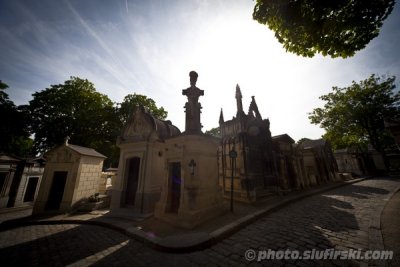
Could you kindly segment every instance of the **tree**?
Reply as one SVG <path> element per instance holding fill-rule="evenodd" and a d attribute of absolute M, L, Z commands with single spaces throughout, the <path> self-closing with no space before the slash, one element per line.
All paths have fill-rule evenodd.
<path fill-rule="evenodd" d="M 311 139 L 303 137 L 304 138 L 300 138 L 297 142 L 298 146 L 299 145 L 306 141 L 310 141 Z"/>
<path fill-rule="evenodd" d="M 343 88 L 334 87 L 332 92 L 319 98 L 326 102 L 323 108 L 316 108 L 310 114 L 309 118 L 313 124 L 318 124 L 327 131 L 323 137 L 330 141 L 335 149 L 356 146 L 361 148 L 365 148 L 367 144 L 371 144 L 373 148 L 380 152 L 386 161 L 385 149 L 393 144 L 393 140 L 385 128 L 384 123 L 385 118 L 399 118 L 400 92 L 395 93 L 395 77 L 382 78 L 372 74 L 368 79 L 358 82 L 360 83 L 353 82 L 351 86 Z"/>
<path fill-rule="evenodd" d="M 163 109 L 165 108 L 162 107 L 158 108 L 154 100 L 146 96 L 134 93 L 135 94 L 128 94 L 120 105 L 118 113 L 119 113 L 120 119 L 122 124 L 125 124 L 129 117 L 132 113 L 133 111 L 133 107 L 136 105 L 141 105 L 147 109 L 155 118 L 163 120 L 167 117 L 168 112 Z"/>
<path fill-rule="evenodd" d="M 8 85 L 4 83 L 0 80 L 0 112 L 2 119 L 0 126 L 0 152 L 24 157 L 30 155 L 32 151 L 32 141 L 29 137 L 29 131 L 27 127 L 27 114 L 26 109 L 22 106 L 18 107 L 9 99 L 8 95 L 4 90 L 8 88 Z"/>
<path fill-rule="evenodd" d="M 39 92 L 35 92 L 32 99 L 29 104 L 29 108 L 31 119 L 31 127 L 35 135 L 35 147 L 38 152 L 43 152 L 51 148 L 64 142 L 65 137 L 70 136 L 70 142 L 79 145 L 94 148 L 108 157 L 108 162 L 114 162 L 118 160 L 118 153 L 115 145 L 115 141 L 121 127 L 114 104 L 107 96 L 97 92 L 93 84 L 87 80 L 76 77 L 71 77 L 70 80 L 65 81 L 64 84 L 52 85 L 48 88 Z"/>
<path fill-rule="evenodd" d="M 215 137 L 219 137 L 220 138 L 221 136 L 220 127 L 216 127 L 211 129 L 206 131 L 205 134 L 207 134 L 211 135 Z"/>
<path fill-rule="evenodd" d="M 317 53 L 321 53 L 325 56 L 328 55 L 334 58 L 341 57 L 345 58 L 354 55 L 356 51 L 363 49 L 370 41 L 378 35 L 383 22 L 393 10 L 395 0 L 257 0 L 252 17 L 261 24 L 266 24 L 271 30 L 275 32 L 275 36 L 287 51 L 303 56 L 312 57 Z"/>

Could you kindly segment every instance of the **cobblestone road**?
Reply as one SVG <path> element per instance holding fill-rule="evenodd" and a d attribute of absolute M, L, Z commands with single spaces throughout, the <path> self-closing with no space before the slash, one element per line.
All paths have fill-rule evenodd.
<path fill-rule="evenodd" d="M 364 261 L 298 260 L 290 260 L 285 262 L 273 260 L 249 261 L 245 258 L 245 252 L 251 248 L 255 251 L 264 250 L 297 250 L 301 252 L 308 250 L 323 250 L 333 248 L 339 250 L 360 249 L 369 250 L 369 230 L 370 222 L 376 215 L 376 211 L 386 203 L 388 195 L 400 184 L 400 179 L 382 179 L 366 180 L 356 184 L 350 185 L 304 199 L 268 215 L 246 227 L 228 238 L 206 250 L 184 254 L 173 254 L 156 251 L 113 230 L 97 226 L 79 225 L 49 225 L 31 226 L 0 232 L 0 265 L 5 266 L 63 266 L 67 265 L 76 266 L 179 266 L 202 265 L 212 266 L 267 265 L 312 266 L 316 265 L 333 266 L 340 265 L 355 266 L 369 263 Z"/>

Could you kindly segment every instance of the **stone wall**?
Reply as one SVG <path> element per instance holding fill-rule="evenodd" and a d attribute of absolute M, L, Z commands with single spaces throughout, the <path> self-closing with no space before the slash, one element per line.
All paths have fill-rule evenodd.
<path fill-rule="evenodd" d="M 56 181 L 55 173 L 60 172 L 66 173 L 66 179 L 61 201 L 58 209 L 51 209 L 50 212 L 68 212 L 72 210 L 76 204 L 85 199 L 98 192 L 98 188 L 102 167 L 103 161 L 105 157 L 98 153 L 87 148 L 75 146 L 70 147 L 66 144 L 50 151 L 46 154 L 47 162 L 41 182 L 37 199 L 34 205 L 33 214 L 47 212 L 46 206 L 53 201 L 49 201 L 52 184 Z M 92 153 L 95 155 L 86 155 L 81 153 Z"/>
<path fill-rule="evenodd" d="M 15 206 L 20 206 L 28 203 L 23 201 L 26 193 L 28 184 L 30 179 L 34 179 L 36 177 L 38 178 L 38 182 L 36 188 L 34 196 L 34 199 L 36 199 L 43 174 L 44 170 L 44 167 L 32 166 L 26 166 L 24 169 L 21 179 L 15 203 Z"/>
<path fill-rule="evenodd" d="M 78 185 L 75 191 L 74 196 L 72 202 L 72 206 L 76 202 L 80 201 L 82 199 L 86 198 L 99 192 L 99 182 L 101 174 L 103 161 L 100 159 L 95 159 L 81 158 L 80 171 L 78 175 L 79 177 L 77 180 Z"/>

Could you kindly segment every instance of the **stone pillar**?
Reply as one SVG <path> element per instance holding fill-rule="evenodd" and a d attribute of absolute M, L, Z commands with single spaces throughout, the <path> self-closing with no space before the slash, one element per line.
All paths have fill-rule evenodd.
<path fill-rule="evenodd" d="M 204 90 L 200 90 L 196 85 L 198 74 L 192 70 L 189 74 L 190 78 L 190 82 L 191 86 L 189 88 L 182 90 L 182 94 L 187 96 L 188 100 L 185 105 L 186 121 L 185 129 L 185 133 L 194 134 L 202 133 L 201 129 L 202 127 L 200 120 L 201 105 L 198 101 L 200 96 L 204 95 Z"/>

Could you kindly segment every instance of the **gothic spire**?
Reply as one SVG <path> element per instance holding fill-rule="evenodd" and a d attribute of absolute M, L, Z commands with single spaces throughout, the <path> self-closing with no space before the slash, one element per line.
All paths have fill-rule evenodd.
<path fill-rule="evenodd" d="M 237 105 L 237 116 L 238 116 L 244 113 L 243 111 L 242 100 L 242 94 L 239 86 L 237 83 L 236 90 L 236 96 L 235 94 Z"/>
<path fill-rule="evenodd" d="M 253 116 L 253 111 L 255 116 L 255 117 L 259 119 L 263 119 L 262 118 L 259 112 L 258 107 L 255 101 L 255 97 L 253 96 L 252 95 L 252 100 L 250 104 L 249 109 L 248 115 L 251 116 Z"/>
<path fill-rule="evenodd" d="M 223 111 L 221 107 L 221 109 L 219 121 L 220 125 L 221 124 L 224 122 Z"/>

